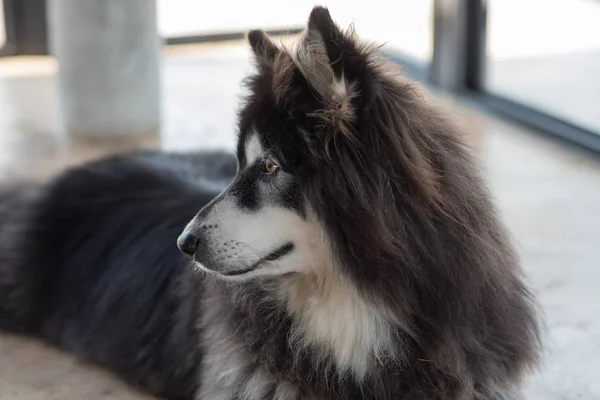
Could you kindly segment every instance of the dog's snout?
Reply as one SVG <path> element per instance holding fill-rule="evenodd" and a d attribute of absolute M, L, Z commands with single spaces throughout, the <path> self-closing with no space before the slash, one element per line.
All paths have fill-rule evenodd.
<path fill-rule="evenodd" d="M 193 258 L 198 246 L 199 238 L 195 235 L 187 232 L 183 232 L 177 239 L 177 245 L 180 250 L 186 255 L 191 258 Z"/>

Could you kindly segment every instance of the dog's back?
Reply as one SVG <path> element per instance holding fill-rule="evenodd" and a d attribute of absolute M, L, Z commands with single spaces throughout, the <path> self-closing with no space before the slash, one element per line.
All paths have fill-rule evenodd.
<path fill-rule="evenodd" d="M 31 228 L 32 213 L 40 191 L 35 185 L 20 184 L 7 186 L 0 188 L 0 329 L 11 332 L 20 333 L 33 333 L 33 326 L 34 294 L 37 290 L 35 269 L 24 266 L 25 261 L 22 256 L 28 252 L 25 241 Z"/>
<path fill-rule="evenodd" d="M 174 240 L 190 218 L 219 192 L 235 172 L 235 160 L 230 156 L 215 152 L 199 156 L 179 156 L 154 153 L 142 153 L 113 157 L 68 171 L 46 185 L 32 185 L 4 189 L 0 194 L 0 329 L 39 336 L 60 347 L 105 365 L 133 383 L 170 398 L 189 398 L 195 387 L 199 353 L 196 328 L 197 298 L 201 293 L 198 280 L 187 267 L 188 263 L 177 248 Z"/>

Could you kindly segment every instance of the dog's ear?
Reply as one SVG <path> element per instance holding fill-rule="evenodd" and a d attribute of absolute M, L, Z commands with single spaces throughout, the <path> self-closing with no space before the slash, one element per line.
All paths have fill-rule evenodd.
<path fill-rule="evenodd" d="M 343 43 L 345 36 L 333 20 L 327 8 L 320 6 L 315 6 L 312 10 L 309 17 L 307 29 L 309 33 L 313 33 L 313 38 L 320 38 L 329 58 L 331 64 L 340 58 L 342 49 L 340 48 Z"/>
<path fill-rule="evenodd" d="M 336 77 L 331 64 L 336 61 L 335 56 L 337 43 L 343 35 L 332 19 L 327 9 L 323 7 L 318 6 L 313 8 L 308 20 L 308 25 L 303 39 L 300 43 L 296 53 L 296 61 L 297 67 L 310 84 L 325 101 L 329 101 L 335 94 L 335 83 Z M 337 79 L 342 79 L 339 75 Z"/>
<path fill-rule="evenodd" d="M 344 34 L 332 19 L 327 8 L 319 6 L 313 8 L 309 16 L 307 28 L 294 56 L 295 65 L 315 92 L 319 95 L 324 106 L 319 115 L 343 132 L 348 133 L 348 128 L 354 118 L 354 112 L 350 101 L 356 93 L 354 85 L 346 80 L 344 68 L 345 58 L 352 55 L 356 50 L 353 40 Z"/>
<path fill-rule="evenodd" d="M 268 61 L 272 62 L 277 54 L 279 50 L 278 48 L 263 30 L 252 30 L 247 34 L 247 38 L 250 44 L 252 50 L 257 60 Z"/>

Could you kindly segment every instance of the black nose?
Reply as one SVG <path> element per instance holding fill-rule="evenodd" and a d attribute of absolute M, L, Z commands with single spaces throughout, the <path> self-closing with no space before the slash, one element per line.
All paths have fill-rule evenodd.
<path fill-rule="evenodd" d="M 197 248 L 199 239 L 194 235 L 184 232 L 177 238 L 177 245 L 180 250 L 186 255 L 192 259 Z"/>

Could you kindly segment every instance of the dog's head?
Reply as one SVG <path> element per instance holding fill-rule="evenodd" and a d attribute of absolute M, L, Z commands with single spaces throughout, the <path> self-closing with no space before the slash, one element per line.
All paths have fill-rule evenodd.
<path fill-rule="evenodd" d="M 390 113 L 410 112 L 411 104 L 399 111 L 406 101 L 404 94 L 410 92 L 409 99 L 414 99 L 412 83 L 398 84 L 397 74 L 382 61 L 374 49 L 360 43 L 351 31 L 342 31 L 332 20 L 326 7 L 314 7 L 303 36 L 293 47 L 278 46 L 263 31 L 251 31 L 248 36 L 257 66 L 257 73 L 248 79 L 249 95 L 240 113 L 237 151 L 238 171 L 230 186 L 196 215 L 179 238 L 179 247 L 205 268 L 223 276 L 237 279 L 306 271 L 331 265 L 342 253 L 360 261 L 357 249 L 368 247 L 379 257 L 378 251 L 393 244 L 394 228 L 392 222 L 396 216 L 388 212 L 395 207 L 399 178 L 414 178 L 402 182 L 404 193 L 432 195 L 429 164 L 418 154 L 417 145 L 410 137 L 402 135 L 402 128 Z M 397 157 L 401 151 L 406 157 Z"/>

